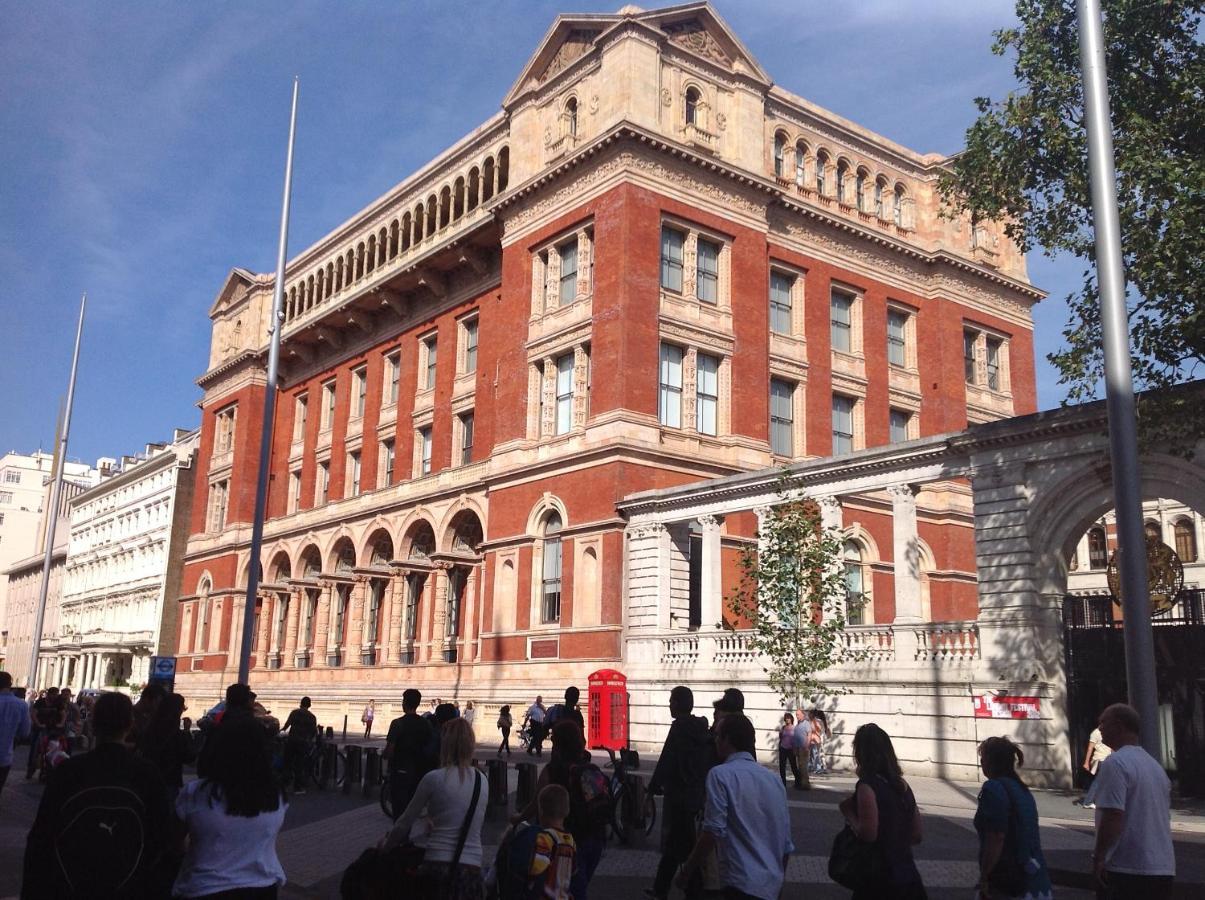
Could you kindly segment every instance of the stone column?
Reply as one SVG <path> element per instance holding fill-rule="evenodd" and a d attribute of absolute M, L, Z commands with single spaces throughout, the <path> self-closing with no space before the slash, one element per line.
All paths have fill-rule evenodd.
<path fill-rule="evenodd" d="M 269 649 L 271 622 L 271 603 L 267 594 L 259 594 L 260 610 L 256 648 L 256 666 L 262 670 L 266 668 Z"/>
<path fill-rule="evenodd" d="M 320 586 L 317 606 L 315 614 L 314 637 L 312 652 L 313 657 L 311 662 L 313 666 L 327 666 L 328 640 L 331 610 L 331 601 L 334 588 L 332 583 L 326 582 Z"/>
<path fill-rule="evenodd" d="M 300 609 L 303 602 L 303 590 L 292 590 L 290 594 L 286 626 L 285 642 L 282 665 L 295 666 L 300 614 Z"/>
<path fill-rule="evenodd" d="M 367 605 L 368 582 L 366 578 L 357 577 L 355 583 L 351 588 L 345 633 L 345 665 L 360 665 L 365 631 L 364 624 Z"/>
<path fill-rule="evenodd" d="M 669 630 L 671 626 L 672 598 L 671 584 L 672 580 L 671 560 L 672 552 L 672 537 L 666 523 L 658 522 L 649 525 L 655 541 L 657 563 L 656 568 L 658 581 L 657 588 L 657 627 L 662 630 Z"/>
<path fill-rule="evenodd" d="M 272 654 L 278 654 L 282 651 L 281 640 L 280 618 L 286 611 L 281 609 L 281 603 L 275 592 L 270 592 L 266 595 L 271 601 L 272 611 L 269 635 L 269 649 Z"/>
<path fill-rule="evenodd" d="M 893 531 L 894 588 L 896 609 L 894 623 L 917 624 L 923 621 L 922 613 L 916 504 L 916 488 L 911 485 L 896 485 L 887 490 L 892 499 Z"/>
<path fill-rule="evenodd" d="M 398 570 L 388 585 L 386 593 L 388 598 L 385 613 L 383 617 L 385 633 L 382 643 L 386 662 L 390 664 L 400 663 L 401 625 L 404 607 L 406 584 L 406 570 Z"/>
<path fill-rule="evenodd" d="M 477 592 L 479 566 L 471 567 L 466 576 L 462 602 L 461 619 L 464 633 L 461 658 L 464 662 L 472 662 L 475 658 L 476 623 L 478 603 Z"/>
<path fill-rule="evenodd" d="M 707 630 L 719 627 L 723 616 L 721 539 L 721 518 L 711 515 L 698 516 L 702 532 L 701 599 L 701 628 Z"/>
<path fill-rule="evenodd" d="M 446 633 L 447 629 L 448 571 L 449 567 L 445 565 L 440 565 L 433 572 L 431 577 L 434 581 L 431 623 L 432 632 L 428 658 L 443 661 L 442 653 L 450 644 Z"/>
<path fill-rule="evenodd" d="M 434 586 L 438 570 L 433 570 L 424 578 L 422 590 L 418 603 L 417 614 L 419 618 L 417 641 L 421 645 L 415 657 L 416 661 L 428 661 L 431 656 L 431 646 L 434 640 L 433 629 L 434 607 Z"/>

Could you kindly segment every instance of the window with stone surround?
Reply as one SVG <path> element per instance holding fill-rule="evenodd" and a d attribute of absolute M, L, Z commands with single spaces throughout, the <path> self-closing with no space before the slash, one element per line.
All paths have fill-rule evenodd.
<path fill-rule="evenodd" d="M 470 410 L 459 415 L 454 420 L 455 429 L 454 438 L 454 446 L 458 447 L 459 465 L 467 465 L 473 463 L 473 452 L 475 421 L 474 412 Z"/>
<path fill-rule="evenodd" d="M 719 300 L 719 272 L 721 245 L 711 240 L 698 238 L 697 245 L 696 292 L 700 302 L 716 305 Z"/>
<path fill-rule="evenodd" d="M 209 531 L 214 532 L 222 531 L 226 524 L 230 482 L 228 478 L 211 483 L 209 498 Z"/>
<path fill-rule="evenodd" d="M 346 468 L 347 470 L 347 487 L 346 496 L 353 497 L 359 495 L 361 491 L 361 466 L 362 456 L 359 450 L 348 452 Z"/>
<path fill-rule="evenodd" d="M 717 348 L 707 343 L 701 344 L 706 350 L 692 344 L 682 345 L 666 341 L 660 344 L 658 378 L 658 417 L 662 427 L 709 436 L 725 435 L 728 431 L 729 415 L 728 405 L 730 361 L 729 351 L 714 352 Z"/>
<path fill-rule="evenodd" d="M 330 465 L 329 461 L 323 461 L 318 463 L 316 477 L 315 506 L 321 506 L 327 504 L 329 500 L 330 474 Z"/>
<path fill-rule="evenodd" d="M 963 346 L 964 376 L 966 384 L 998 394 L 1010 392 L 1008 357 L 1008 340 L 1004 335 L 979 326 L 967 326 L 963 329 Z"/>
<path fill-rule="evenodd" d="M 528 426 L 528 438 L 535 439 L 560 436 L 584 427 L 589 414 L 590 358 L 589 344 L 583 343 L 562 345 L 559 351 L 532 362 L 529 367 Z"/>
<path fill-rule="evenodd" d="M 858 419 L 861 405 L 859 398 L 838 394 L 832 394 L 832 455 L 835 456 L 849 453 L 860 448 L 858 438 Z"/>
<path fill-rule="evenodd" d="M 541 624 L 552 624 L 560 622 L 561 614 L 562 571 L 562 543 L 560 535 L 563 525 L 560 515 L 555 511 L 551 511 L 545 518 L 543 524 L 541 588 Z"/>
<path fill-rule="evenodd" d="M 572 425 L 574 355 L 570 353 L 558 357 L 555 362 L 555 398 L 554 435 L 567 434 Z"/>
<path fill-rule="evenodd" d="M 781 179 L 785 177 L 785 155 L 787 140 L 787 135 L 782 132 L 777 132 L 774 137 L 773 150 L 773 170 L 776 177 Z"/>
<path fill-rule="evenodd" d="M 683 352 L 681 348 L 671 344 L 662 343 L 660 348 L 659 377 L 659 422 L 663 427 L 682 428 L 682 374 Z"/>
<path fill-rule="evenodd" d="M 382 398 L 383 400 L 382 407 L 394 406 L 398 402 L 400 378 L 401 358 L 400 350 L 395 350 L 384 355 L 384 369 Z"/>
<path fill-rule="evenodd" d="M 477 368 L 479 321 L 477 314 L 462 318 L 458 323 L 459 346 L 460 350 L 457 369 L 457 375 L 465 375 L 474 373 Z"/>
<path fill-rule="evenodd" d="M 916 360 L 915 318 L 911 311 L 898 306 L 889 305 L 887 311 L 887 357 L 889 365 L 903 369 L 916 370 Z"/>
<path fill-rule="evenodd" d="M 683 221 L 663 222 L 661 233 L 661 288 L 666 299 L 670 298 L 696 302 L 708 307 L 730 310 L 730 241 L 721 235 L 703 230 Z"/>
<path fill-rule="evenodd" d="M 426 426 L 416 431 L 416 476 L 422 476 L 430 474 L 432 470 L 432 426 Z"/>
<path fill-rule="evenodd" d="M 891 443 L 900 443 L 914 438 L 914 414 L 910 411 L 891 407 L 889 411 L 889 439 Z"/>
<path fill-rule="evenodd" d="M 770 275 L 769 306 L 769 330 L 773 334 L 803 339 L 804 333 L 803 311 L 804 307 L 804 278 L 801 272 L 785 268 L 780 264 L 772 264 Z"/>
<path fill-rule="evenodd" d="M 1197 562 L 1197 544 L 1195 526 L 1192 519 L 1185 517 L 1175 521 L 1173 528 L 1175 550 L 1181 561 L 1187 563 Z"/>
<path fill-rule="evenodd" d="M 367 389 L 367 366 L 360 366 L 352 371 L 351 418 L 356 419 L 362 418 L 365 412 Z"/>
<path fill-rule="evenodd" d="M 796 384 L 784 379 L 772 378 L 770 382 L 770 438 L 771 450 L 774 455 L 786 458 L 795 457 L 795 420 Z"/>
<path fill-rule="evenodd" d="M 336 379 L 330 379 L 322 384 L 322 403 L 320 425 L 320 431 L 329 432 L 333 425 L 336 402 Z"/>
<path fill-rule="evenodd" d="M 378 487 L 386 487 L 393 483 L 396 458 L 396 447 L 394 439 L 387 439 L 380 442 L 378 473 Z"/>
<path fill-rule="evenodd" d="M 700 353 L 696 357 L 697 376 L 696 381 L 696 429 L 698 433 L 713 436 L 717 434 L 719 411 L 719 372 L 721 361 L 716 357 Z"/>
<path fill-rule="evenodd" d="M 1096 526 L 1088 530 L 1088 546 L 1089 568 L 1095 570 L 1102 570 L 1108 567 L 1108 549 L 1105 528 Z"/>
<path fill-rule="evenodd" d="M 874 620 L 870 588 L 872 579 L 863 549 L 859 541 L 848 540 L 843 543 L 843 560 L 846 601 L 846 622 L 850 625 L 858 625 L 873 624 Z"/>
<path fill-rule="evenodd" d="M 234 442 L 237 404 L 231 404 L 218 411 L 215 415 L 215 432 L 213 452 L 216 456 L 232 452 Z"/>
<path fill-rule="evenodd" d="M 682 294 L 684 281 L 683 274 L 683 264 L 684 248 L 686 236 L 684 232 L 668 226 L 663 226 L 661 234 L 661 285 L 662 289 Z"/>
<path fill-rule="evenodd" d="M 295 444 L 304 441 L 308 410 L 308 393 L 303 392 L 295 397 L 293 427 L 293 432 L 292 439 Z"/>
<path fill-rule="evenodd" d="M 577 226 L 572 232 L 559 236 L 540 247 L 533 255 L 533 276 L 532 317 L 539 318 L 591 296 L 592 290 L 593 228 L 587 224 Z"/>
<path fill-rule="evenodd" d="M 297 512 L 299 508 L 301 485 L 301 470 L 297 469 L 290 472 L 289 481 L 288 506 L 288 512 L 291 514 Z"/>
<path fill-rule="evenodd" d="M 852 355 L 860 355 L 862 351 L 861 300 L 859 293 L 849 289 L 833 286 L 830 292 L 831 349 L 835 352 L 839 352 Z"/>
<path fill-rule="evenodd" d="M 436 384 L 437 366 L 437 351 L 438 347 L 436 335 L 432 334 L 419 339 L 419 366 L 420 370 L 419 387 L 420 392 L 433 390 Z"/>

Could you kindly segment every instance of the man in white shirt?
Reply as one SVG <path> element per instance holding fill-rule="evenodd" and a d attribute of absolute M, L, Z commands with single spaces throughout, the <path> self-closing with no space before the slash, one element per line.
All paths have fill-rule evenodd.
<path fill-rule="evenodd" d="M 1100 764 L 1091 792 L 1096 805 L 1096 839 L 1093 857 L 1095 874 L 1103 889 L 1102 896 L 1108 900 L 1139 898 L 1143 900 L 1165 900 L 1170 897 L 1175 873 L 1175 858 L 1170 832 L 1170 782 L 1162 766 L 1140 746 L 1140 717 L 1132 707 L 1121 703 L 1107 707 L 1100 716 L 1099 727 L 1103 742 L 1114 751 Z"/>
<path fill-rule="evenodd" d="M 750 720 L 741 713 L 725 715 L 716 725 L 716 752 L 723 762 L 711 769 L 707 776 L 703 833 L 679 874 L 677 884 L 684 889 L 712 851 L 719 847 L 720 871 L 725 900 L 777 900 L 783 887 L 789 855 L 794 851 L 785 787 L 774 773 L 758 764 L 755 759 L 756 733 Z"/>
<path fill-rule="evenodd" d="M 533 754 L 542 756 L 542 745 L 544 738 L 544 722 L 546 710 L 542 702 L 542 696 L 538 695 L 533 703 L 527 710 L 525 715 L 529 728 L 529 745 L 527 751 L 528 755 Z"/>

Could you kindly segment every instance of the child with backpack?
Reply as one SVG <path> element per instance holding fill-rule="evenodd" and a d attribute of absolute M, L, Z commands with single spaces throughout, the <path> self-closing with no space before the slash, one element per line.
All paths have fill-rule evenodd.
<path fill-rule="evenodd" d="M 497 868 L 498 900 L 571 900 L 571 881 L 575 868 L 576 844 L 573 837 L 565 829 L 565 821 L 570 809 L 570 795 L 562 785 L 548 784 L 537 795 L 538 823 L 517 825 L 510 839 L 499 850 Z"/>

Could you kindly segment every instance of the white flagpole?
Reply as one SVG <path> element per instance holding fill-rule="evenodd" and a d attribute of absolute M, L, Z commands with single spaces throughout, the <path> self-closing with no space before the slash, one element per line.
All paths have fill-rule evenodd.
<path fill-rule="evenodd" d="M 46 513 L 45 546 L 43 568 L 38 601 L 36 608 L 30 655 L 30 667 L 26 682 L 30 687 L 36 686 L 39 655 L 47 601 L 56 529 L 68 444 L 68 440 L 86 304 L 86 291 L 82 296 L 64 414 L 56 452 L 51 495 Z"/>
<path fill-rule="evenodd" d="M 278 249 L 271 319 L 269 329 L 270 341 L 255 504 L 249 561 L 249 570 L 242 631 L 238 680 L 242 685 L 249 682 L 250 655 L 254 638 L 255 605 L 260 581 L 259 565 L 268 490 L 272 432 L 276 399 L 281 328 L 283 324 L 283 296 L 287 249 L 294 145 L 299 79 L 295 77 L 293 91 Z"/>

